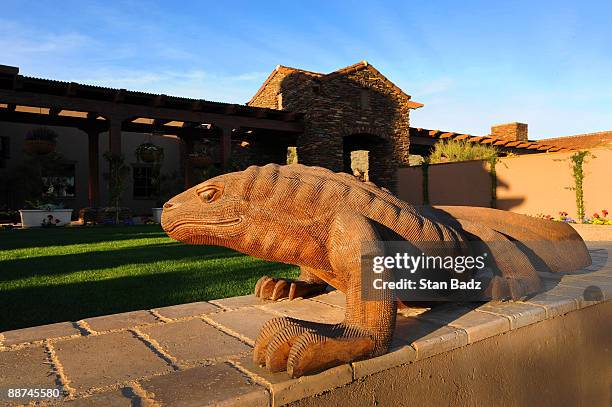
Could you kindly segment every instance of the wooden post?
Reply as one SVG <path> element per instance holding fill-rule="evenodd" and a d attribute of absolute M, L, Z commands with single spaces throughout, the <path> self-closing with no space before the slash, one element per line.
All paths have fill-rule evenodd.
<path fill-rule="evenodd" d="M 231 159 L 231 140 L 233 128 L 232 126 L 226 126 L 221 128 L 221 162 L 224 169 L 228 169 Z"/>
<path fill-rule="evenodd" d="M 193 153 L 194 145 L 194 141 L 192 135 L 185 135 L 181 137 L 184 147 L 184 153 L 183 157 L 184 161 L 184 179 L 185 189 L 191 188 L 193 185 L 193 167 L 189 155 Z"/>
<path fill-rule="evenodd" d="M 109 137 L 109 150 L 111 154 L 115 155 L 119 155 L 122 153 L 121 140 L 121 129 L 123 120 L 119 118 L 112 117 L 110 118 Z"/>
<path fill-rule="evenodd" d="M 88 198 L 90 207 L 97 207 L 99 204 L 100 183 L 99 185 L 99 131 L 96 129 L 87 129 L 86 131 L 88 135 Z"/>

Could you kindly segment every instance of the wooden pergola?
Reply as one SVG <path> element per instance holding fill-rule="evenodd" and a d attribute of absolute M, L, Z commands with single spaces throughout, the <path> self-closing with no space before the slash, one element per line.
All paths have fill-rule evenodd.
<path fill-rule="evenodd" d="M 561 147 L 536 141 L 520 141 L 497 138 L 491 135 L 481 136 L 436 130 L 409 127 L 410 145 L 410 154 L 419 155 L 426 157 L 430 155 L 436 144 L 443 140 L 452 140 L 459 141 L 464 140 L 475 143 L 495 146 L 501 153 L 506 154 L 510 153 L 518 155 L 548 152 L 561 152 L 572 151 L 573 148 Z"/>
<path fill-rule="evenodd" d="M 88 135 L 89 200 L 90 206 L 99 206 L 99 133 L 109 132 L 109 151 L 113 154 L 121 154 L 121 132 L 150 133 L 161 131 L 165 134 L 178 136 L 184 143 L 185 157 L 193 151 L 194 141 L 200 137 L 212 136 L 220 138 L 221 164 L 226 167 L 230 160 L 232 134 L 263 132 L 276 135 L 295 135 L 303 132 L 303 116 L 296 113 L 263 108 L 154 94 L 36 78 L 19 75 L 19 68 L 0 64 L 0 121 L 78 128 Z M 190 171 L 185 170 L 185 186 L 191 186 Z"/>

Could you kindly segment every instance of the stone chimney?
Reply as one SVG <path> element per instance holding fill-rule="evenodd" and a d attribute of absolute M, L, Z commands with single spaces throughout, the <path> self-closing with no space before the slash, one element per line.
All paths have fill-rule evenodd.
<path fill-rule="evenodd" d="M 512 122 L 510 123 L 495 125 L 491 127 L 491 135 L 495 137 L 507 140 L 520 141 L 528 141 L 528 125 L 525 123 Z"/>

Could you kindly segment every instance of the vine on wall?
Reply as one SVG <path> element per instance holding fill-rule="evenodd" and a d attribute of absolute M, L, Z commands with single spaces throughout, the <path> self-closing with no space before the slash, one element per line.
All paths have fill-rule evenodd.
<path fill-rule="evenodd" d="M 491 180 L 491 200 L 490 204 L 491 208 L 497 208 L 497 187 L 498 183 L 496 171 L 496 165 L 499 160 L 499 156 L 495 155 L 488 158 L 488 161 L 490 166 L 489 173 Z"/>
<path fill-rule="evenodd" d="M 574 177 L 574 187 L 568 188 L 575 191 L 576 199 L 576 204 L 578 219 L 579 222 L 584 222 L 585 216 L 584 196 L 583 185 L 584 175 L 585 177 L 583 166 L 587 157 L 591 154 L 586 150 L 582 151 L 578 151 L 570 157 L 573 179 Z"/>

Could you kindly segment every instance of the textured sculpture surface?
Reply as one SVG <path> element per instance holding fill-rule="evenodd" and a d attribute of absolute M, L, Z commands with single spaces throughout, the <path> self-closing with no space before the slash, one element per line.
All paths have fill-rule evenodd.
<path fill-rule="evenodd" d="M 179 194 L 164 205 L 162 225 L 170 237 L 187 243 L 223 246 L 263 259 L 301 266 L 300 279 L 293 281 L 263 277 L 255 286 L 256 296 L 273 299 L 299 297 L 322 291 L 328 284 L 347 294 L 345 320 L 339 324 L 323 324 L 289 318 L 276 318 L 265 324 L 256 342 L 254 360 L 274 372 L 286 370 L 292 378 L 351 361 L 380 355 L 388 350 L 395 324 L 397 301 L 390 295 L 377 301 L 362 300 L 360 261 L 363 242 L 402 240 L 413 242 L 461 242 L 473 240 L 507 242 L 503 250 L 491 250 L 499 269 L 486 290 L 497 297 L 516 298 L 539 291 L 540 279 L 525 247 L 552 272 L 572 271 L 591 264 L 585 244 L 570 226 L 488 208 L 412 206 L 373 184 L 361 182 L 349 174 L 335 173 L 323 168 L 294 164 L 283 166 L 271 164 L 262 167 L 253 166 L 243 171 L 218 176 Z M 528 242 L 541 240 L 570 243 L 572 249 L 563 246 L 530 247 Z"/>

